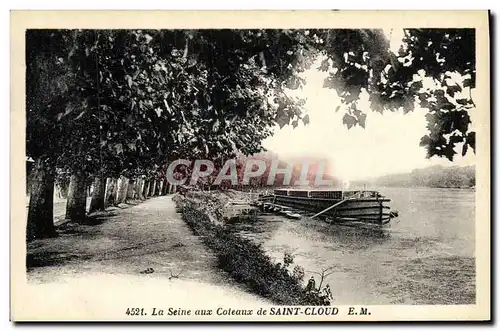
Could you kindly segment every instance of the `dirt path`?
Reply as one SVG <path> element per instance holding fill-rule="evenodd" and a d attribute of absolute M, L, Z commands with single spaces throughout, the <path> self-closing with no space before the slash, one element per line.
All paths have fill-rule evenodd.
<path fill-rule="evenodd" d="M 60 236 L 56 238 L 39 240 L 29 244 L 28 250 L 31 267 L 28 273 L 28 279 L 31 284 L 48 285 L 58 285 L 77 281 L 82 284 L 96 277 L 103 279 L 117 278 L 113 281 L 115 285 L 120 282 L 141 284 L 145 287 L 160 281 L 163 291 L 169 289 L 190 294 L 184 299 L 199 302 L 201 298 L 196 296 L 201 291 L 204 299 L 212 293 L 218 297 L 226 297 L 230 300 L 252 304 L 267 303 L 262 299 L 248 293 L 230 280 L 227 275 L 216 268 L 216 258 L 207 250 L 198 237 L 194 236 L 176 211 L 172 196 L 162 196 L 150 199 L 140 204 L 123 209 L 113 210 L 100 219 L 95 219 L 95 225 L 82 226 L 68 223 L 59 227 Z M 154 272 L 148 275 L 140 272 L 152 267 Z M 172 283 L 180 284 L 173 289 Z"/>

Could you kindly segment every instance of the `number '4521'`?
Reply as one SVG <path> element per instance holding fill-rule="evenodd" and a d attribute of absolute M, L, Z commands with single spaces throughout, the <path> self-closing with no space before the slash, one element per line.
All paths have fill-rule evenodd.
<path fill-rule="evenodd" d="M 126 315 L 136 316 L 140 315 L 138 316 L 146 315 L 144 311 L 144 308 L 127 308 L 126 313 Z"/>

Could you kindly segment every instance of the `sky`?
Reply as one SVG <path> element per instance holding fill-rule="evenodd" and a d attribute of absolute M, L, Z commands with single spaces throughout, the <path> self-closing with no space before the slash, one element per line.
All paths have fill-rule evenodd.
<path fill-rule="evenodd" d="M 338 178 L 348 181 L 374 177 L 389 174 L 410 172 L 414 169 L 435 165 L 451 166 L 456 165 L 462 166 L 474 164 L 474 155 L 471 148 L 464 158 L 459 152 L 452 163 L 445 158 L 434 157 L 427 160 L 425 148 L 419 146 L 420 139 L 427 133 L 425 116 L 425 110 L 418 108 L 408 114 L 386 111 L 382 114 L 372 111 L 367 100 L 360 100 L 357 107 L 367 113 L 366 128 L 356 126 L 349 129 L 342 123 L 343 111 L 336 113 L 335 108 L 342 103 L 336 92 L 322 87 L 326 73 L 322 73 L 316 70 L 316 66 L 312 66 L 311 70 L 305 73 L 307 84 L 297 95 L 306 98 L 305 109 L 310 118 L 310 123 L 306 126 L 300 124 L 294 130 L 291 125 L 280 129 L 275 127 L 275 134 L 263 142 L 264 147 L 276 153 L 285 160 L 289 158 L 311 157 L 324 158 L 331 162 L 333 175 Z M 473 110 L 470 115 L 474 124 Z"/>

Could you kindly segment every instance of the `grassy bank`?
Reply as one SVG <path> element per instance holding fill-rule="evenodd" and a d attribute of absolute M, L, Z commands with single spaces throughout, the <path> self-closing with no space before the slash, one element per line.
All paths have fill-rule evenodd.
<path fill-rule="evenodd" d="M 185 197 L 178 196 L 173 198 L 182 214 L 183 219 L 195 234 L 201 238 L 206 246 L 216 254 L 219 268 L 227 272 L 236 281 L 245 285 L 248 290 L 281 305 L 330 305 L 328 297 L 316 291 L 306 291 L 302 285 L 303 272 L 300 267 L 296 267 L 292 273 L 286 268 L 293 262 L 290 256 L 286 256 L 283 263 L 274 263 L 260 246 L 227 230 L 220 222 L 214 222 L 213 215 L 222 210 L 225 199 L 216 195 L 196 193 L 198 195 Z"/>

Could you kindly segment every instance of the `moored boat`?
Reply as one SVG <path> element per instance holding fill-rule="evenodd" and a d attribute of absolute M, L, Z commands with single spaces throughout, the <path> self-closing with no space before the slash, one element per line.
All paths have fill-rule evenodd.
<path fill-rule="evenodd" d="M 276 189 L 272 198 L 272 204 L 276 205 L 285 206 L 314 213 L 313 218 L 326 218 L 335 222 L 358 222 L 382 225 L 389 223 L 392 218 L 397 217 L 397 211 L 391 211 L 388 204 L 391 200 L 383 196 L 378 191 L 337 191 L 315 190 L 298 190 Z"/>

